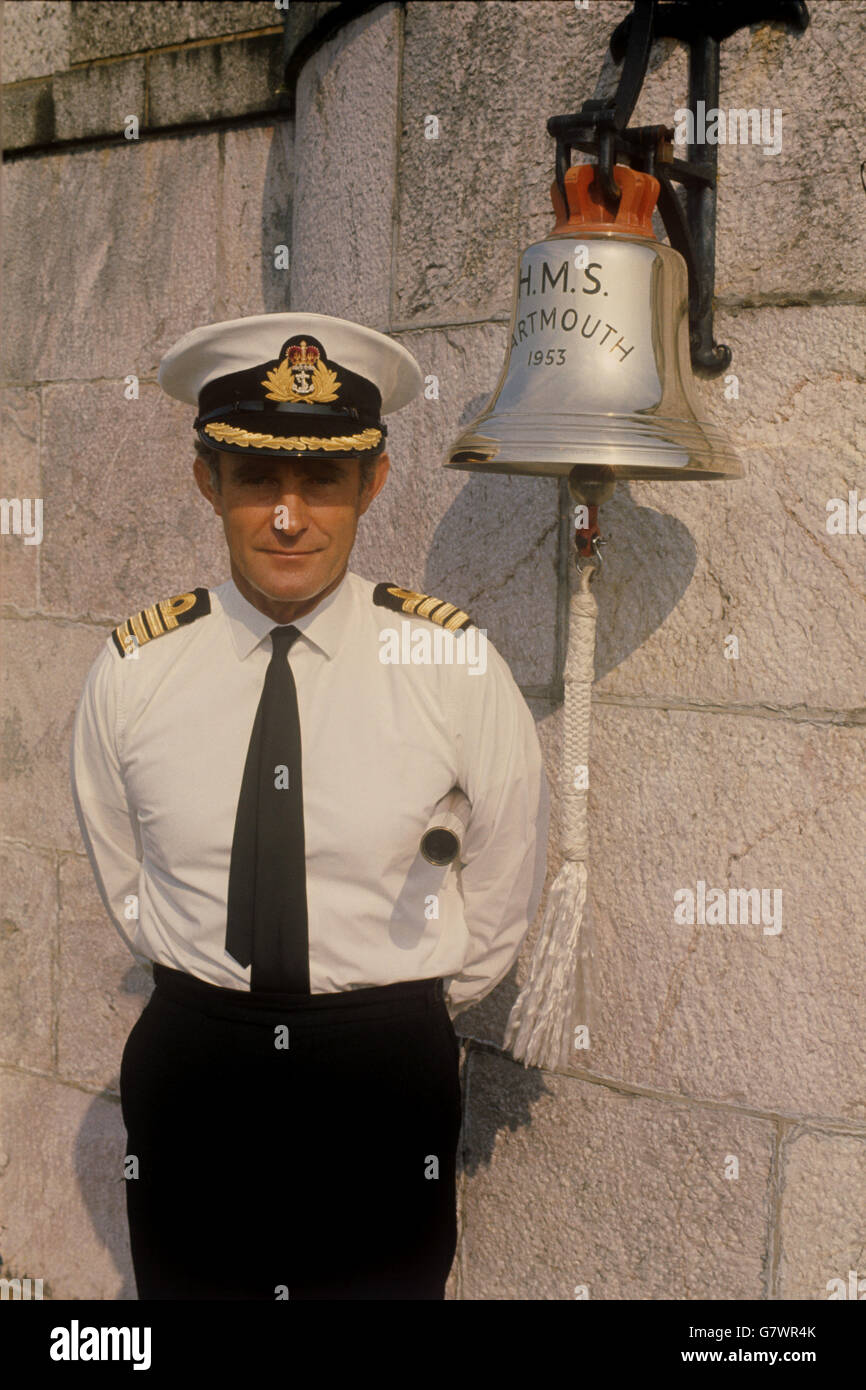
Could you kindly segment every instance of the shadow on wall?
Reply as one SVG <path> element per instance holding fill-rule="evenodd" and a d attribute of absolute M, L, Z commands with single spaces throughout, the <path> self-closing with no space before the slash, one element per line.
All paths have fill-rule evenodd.
<path fill-rule="evenodd" d="M 596 593 L 599 611 L 597 632 L 596 681 L 601 679 L 636 650 L 665 622 L 688 588 L 697 564 L 697 546 L 687 526 L 674 516 L 635 503 L 628 483 L 620 483 L 603 513 L 603 532 L 611 538 L 605 558 L 605 582 L 600 583 Z"/>
<path fill-rule="evenodd" d="M 292 249 L 292 219 L 293 215 L 292 170 L 294 139 L 294 124 L 284 121 L 275 124 L 268 154 L 261 196 L 261 291 L 262 309 L 244 308 L 243 315 L 255 312 L 290 312 L 290 269 Z"/>
<path fill-rule="evenodd" d="M 601 523 L 605 538 L 603 580 L 595 589 L 599 609 L 596 656 L 596 681 L 601 679 L 642 645 L 676 607 L 692 579 L 697 564 L 697 548 L 689 529 L 678 518 L 634 502 L 628 482 L 620 482 L 612 499 L 602 508 Z M 465 472 L 465 485 L 437 525 L 423 580 L 426 593 L 446 592 L 451 600 L 465 606 L 481 626 L 488 626 L 491 640 L 513 666 L 518 655 L 509 645 L 508 632 L 497 632 L 493 623 L 485 620 L 484 595 L 496 592 L 508 582 L 516 563 L 524 563 L 527 547 L 519 535 L 528 528 L 513 504 L 521 498 L 512 478 L 493 473 Z M 534 619 L 554 632 L 557 617 L 542 568 L 549 552 L 545 551 L 527 588 L 512 597 L 527 606 Z M 489 404 L 489 395 L 473 398 L 463 411 L 458 428 L 462 430 Z M 466 536 L 478 535 L 480 543 L 467 563 Z M 521 479 L 527 488 L 550 484 L 548 479 Z M 510 516 L 509 534 L 502 534 L 500 518 Z M 563 650 L 556 675 L 561 678 L 565 654 Z M 491 556 L 490 530 L 497 527 Z M 440 440 L 443 455 L 452 441 Z M 490 516 L 492 525 L 485 529 L 484 518 Z M 501 556 L 501 571 L 497 568 L 496 555 Z M 473 592 L 481 595 L 480 602 L 472 599 Z"/>
<path fill-rule="evenodd" d="M 697 548 L 689 528 L 676 517 L 635 503 L 628 482 L 621 482 L 602 512 L 603 533 L 608 537 L 602 581 L 595 590 L 599 608 L 596 656 L 596 681 L 620 664 L 661 626 L 686 592 L 697 565 Z M 430 592 L 448 592 L 452 601 L 468 604 L 474 586 L 482 593 L 476 621 L 484 625 L 483 593 L 497 587 L 499 579 L 491 570 L 489 553 L 482 544 L 477 574 L 467 572 L 465 537 L 479 532 L 479 518 L 511 515 L 515 534 L 522 528 L 512 481 L 503 475 L 467 472 L 465 485 L 438 524 L 425 573 Z M 490 1164 L 499 1132 L 530 1125 L 536 1100 L 550 1093 L 543 1070 L 528 1066 L 517 1084 L 496 1095 L 485 1094 L 484 1104 L 465 1126 L 458 1161 L 461 1170 L 471 1175 Z M 516 965 L 483 1003 L 462 1013 L 455 1022 L 456 1033 L 502 1044 L 504 1024 L 519 993 Z M 555 626 L 557 615 L 541 572 L 536 592 L 525 590 L 518 596 L 529 605 L 539 622 Z M 459 423 L 462 429 L 489 403 L 487 395 L 470 401 Z M 501 644 L 491 626 L 491 640 L 512 664 L 516 654 L 503 632 Z M 556 804 L 549 834 L 552 849 L 557 848 Z M 554 875 L 549 872 L 541 913 Z M 561 676 L 565 654 L 563 650 L 556 675 Z M 556 779 L 556 768 L 548 767 L 548 778 Z"/>

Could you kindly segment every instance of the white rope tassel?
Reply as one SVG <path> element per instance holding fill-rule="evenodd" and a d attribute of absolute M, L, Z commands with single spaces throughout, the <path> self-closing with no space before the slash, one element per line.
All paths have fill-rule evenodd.
<path fill-rule="evenodd" d="M 585 565 L 570 598 L 568 650 L 564 674 L 564 729 L 561 777 L 564 863 L 551 886 L 539 935 L 533 952 L 528 979 L 511 1010 L 505 1032 L 505 1043 L 517 1061 L 554 1070 L 568 1064 L 572 1058 L 574 1005 L 577 988 L 578 955 L 587 887 L 587 794 L 585 775 L 575 787 L 577 772 L 588 764 L 591 691 L 593 681 L 597 604 L 589 585 L 595 567 Z"/>

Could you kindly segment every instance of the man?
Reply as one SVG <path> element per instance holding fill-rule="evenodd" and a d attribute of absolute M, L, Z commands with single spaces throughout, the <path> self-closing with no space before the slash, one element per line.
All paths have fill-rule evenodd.
<path fill-rule="evenodd" d="M 461 1113 L 455 1015 L 487 994 L 510 968 L 539 903 L 544 871 L 549 796 L 533 721 L 503 659 L 455 605 L 356 575 L 347 568 L 359 518 L 383 488 L 389 469 L 382 416 L 410 401 L 423 381 L 416 360 L 396 341 L 356 324 L 318 314 L 267 314 L 193 330 L 168 352 L 158 378 L 167 393 L 197 406 L 195 479 L 225 528 L 231 578 L 210 592 L 200 587 L 147 607 L 114 629 L 91 669 L 75 718 L 71 776 L 81 830 L 107 911 L 135 956 L 153 962 L 155 989 L 126 1043 L 119 1078 L 128 1139 L 127 1210 L 139 1298 L 441 1299 L 456 1246 L 455 1164 Z M 456 787 L 471 807 L 457 860 L 432 864 L 419 843 Z"/>

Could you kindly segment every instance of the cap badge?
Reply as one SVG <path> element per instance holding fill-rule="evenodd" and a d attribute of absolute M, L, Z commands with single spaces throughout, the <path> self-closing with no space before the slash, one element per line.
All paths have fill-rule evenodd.
<path fill-rule="evenodd" d="M 328 368 L 317 347 L 302 339 L 286 346 L 283 357 L 276 368 L 269 371 L 260 385 L 269 388 L 266 393 L 267 399 L 282 402 L 329 402 L 337 399 L 340 384 L 335 372 Z"/>

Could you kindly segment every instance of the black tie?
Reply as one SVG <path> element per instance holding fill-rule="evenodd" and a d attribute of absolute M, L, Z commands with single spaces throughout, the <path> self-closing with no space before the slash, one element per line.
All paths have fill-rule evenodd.
<path fill-rule="evenodd" d="M 301 770 L 301 739 L 296 688 L 286 653 L 300 631 L 292 625 L 274 627 L 270 633 L 273 649 L 251 735 L 238 804 L 230 866 L 227 911 L 226 951 L 243 966 L 252 965 L 250 989 L 310 994 L 305 850 Z"/>

